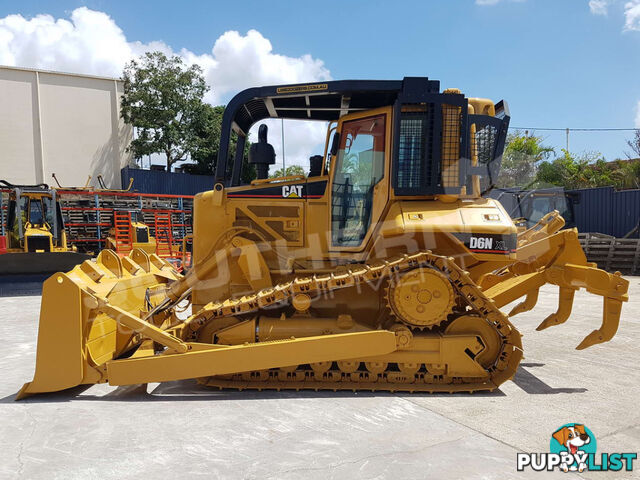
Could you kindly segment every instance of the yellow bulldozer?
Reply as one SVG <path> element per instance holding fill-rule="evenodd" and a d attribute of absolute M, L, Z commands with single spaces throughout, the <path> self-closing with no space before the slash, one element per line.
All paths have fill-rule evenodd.
<path fill-rule="evenodd" d="M 4 275 L 52 273 L 61 270 L 67 270 L 88 259 L 92 255 L 77 252 L 75 248 L 68 245 L 64 222 L 56 191 L 45 184 L 31 185 L 15 185 L 5 180 L 0 180 L 0 187 L 7 191 L 6 220 L 3 213 L 3 233 L 0 237 L 0 275 Z"/>
<path fill-rule="evenodd" d="M 498 201 L 484 197 L 497 179 L 510 117 L 507 103 L 466 97 L 456 89 L 440 90 L 439 81 L 409 76 L 400 81 L 342 81 L 252 88 L 235 95 L 224 111 L 214 187 L 194 197 L 193 265 L 183 276 L 159 257 L 136 248 L 123 259 L 108 249 L 67 273 L 55 274 L 44 283 L 35 375 L 17 397 L 95 383 L 126 385 L 196 378 L 202 384 L 216 388 L 368 390 L 420 392 L 489 391 L 513 377 L 522 357 L 521 336 L 513 322 L 514 315 L 534 308 L 540 287 L 548 282 L 559 288 L 558 311 L 541 321 L 539 330 L 564 323 L 570 314 L 575 291 L 582 288 L 605 299 L 602 326 L 585 337 L 578 350 L 610 340 L 617 331 L 622 303 L 627 300 L 628 281 L 587 262 L 574 229 L 563 229 L 564 220 L 554 211 L 520 234 Z M 276 162 L 264 122 L 249 152 L 249 164 L 256 168 L 258 179 L 242 185 L 243 151 L 250 127 L 271 117 L 328 123 L 324 154 L 311 157 L 309 175 L 268 178 L 269 166 Z M 522 298 L 508 315 L 500 308 Z"/>
<path fill-rule="evenodd" d="M 134 249 L 140 249 L 148 253 L 156 253 L 157 246 L 156 239 L 149 234 L 149 226 L 144 222 L 144 218 L 141 211 L 134 211 L 118 209 L 113 211 L 113 225 L 109 230 L 105 244 L 105 248 L 113 250 L 121 256 L 127 254 Z"/>

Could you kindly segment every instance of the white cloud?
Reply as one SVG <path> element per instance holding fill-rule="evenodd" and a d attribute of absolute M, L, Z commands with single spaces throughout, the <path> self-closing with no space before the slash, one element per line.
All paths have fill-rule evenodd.
<path fill-rule="evenodd" d="M 249 30 L 245 36 L 236 31 L 225 32 L 214 41 L 210 53 L 198 54 L 186 49 L 177 51 L 162 41 L 142 42 L 128 40 L 120 27 L 106 13 L 81 7 L 72 11 L 69 20 L 42 14 L 28 19 L 20 15 L 9 15 L 0 19 L 0 65 L 28 67 L 78 73 L 119 77 L 126 62 L 147 51 L 160 50 L 167 54 L 178 54 L 189 64 L 198 63 L 203 69 L 205 78 L 211 89 L 204 99 L 213 104 L 219 104 L 227 101 L 237 92 L 249 87 L 273 84 L 296 83 L 331 79 L 330 73 L 322 61 L 309 55 L 293 57 L 275 53 L 271 42 L 256 30 Z M 285 128 L 285 140 L 287 164 L 308 165 L 308 155 L 317 152 L 317 144 L 324 141 L 325 124 L 310 123 Z M 280 147 L 279 120 L 272 127 L 269 138 L 279 153 Z"/>
<path fill-rule="evenodd" d="M 0 64 L 15 66 L 33 67 L 82 73 L 115 76 L 119 76 L 125 62 L 135 55 L 133 46 L 128 44 L 122 30 L 104 13 L 90 10 L 82 6 L 71 13 L 71 20 L 55 19 L 49 15 L 38 15 L 28 20 L 20 15 L 11 15 L 0 19 Z"/>
<path fill-rule="evenodd" d="M 624 31 L 640 31 L 640 0 L 633 0 L 628 2 L 624 6 L 624 10 L 625 20 Z"/>
<path fill-rule="evenodd" d="M 640 102 L 639 100 L 636 106 L 636 112 L 635 123 L 635 127 L 640 129 Z"/>
<path fill-rule="evenodd" d="M 589 0 L 589 7 L 592 14 L 599 15 L 607 15 L 608 9 L 608 0 Z"/>
<path fill-rule="evenodd" d="M 252 86 L 285 83 L 297 83 L 318 80 L 325 80 L 330 79 L 330 74 L 321 60 L 314 59 L 309 55 L 304 55 L 300 57 L 289 57 L 274 53 L 271 42 L 256 30 L 250 30 L 244 37 L 236 31 L 229 31 L 220 36 L 214 43 L 211 54 L 197 55 L 185 50 L 179 52 L 188 63 L 197 63 L 203 67 L 208 83 L 213 86 L 214 102 L 228 94 Z"/>

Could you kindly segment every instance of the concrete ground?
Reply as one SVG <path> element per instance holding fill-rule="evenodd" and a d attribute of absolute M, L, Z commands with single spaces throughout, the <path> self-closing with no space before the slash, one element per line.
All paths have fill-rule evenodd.
<path fill-rule="evenodd" d="M 0 332 L 4 353 L 0 358 L 0 478 L 131 478 L 143 476 L 229 478 L 468 478 L 487 479 L 546 478 L 560 473 L 516 472 L 516 452 L 548 452 L 551 433 L 567 422 L 581 422 L 591 429 L 597 439 L 598 452 L 638 452 L 640 448 L 640 411 L 638 401 L 640 378 L 640 277 L 630 277 L 630 300 L 624 307 L 619 332 L 611 342 L 581 351 L 573 350 L 580 340 L 600 323 L 602 299 L 582 292 L 577 294 L 573 314 L 567 324 L 536 333 L 535 326 L 556 308 L 555 288 L 543 287 L 537 309 L 513 318 L 523 335 L 525 358 L 514 381 L 489 394 L 420 394 L 210 391 L 190 381 L 117 388 L 101 385 L 34 397 L 14 403 L 15 392 L 33 375 L 40 296 L 0 297 Z M 640 462 L 633 472 L 567 474 L 560 478 L 640 478 Z M 16 295 L 32 293 L 16 290 Z"/>

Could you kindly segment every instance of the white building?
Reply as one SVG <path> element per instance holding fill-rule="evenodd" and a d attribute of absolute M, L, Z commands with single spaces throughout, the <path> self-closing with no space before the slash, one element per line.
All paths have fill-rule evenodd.
<path fill-rule="evenodd" d="M 91 184 L 97 186 L 97 175 L 101 175 L 109 188 L 120 188 L 120 169 L 130 162 L 131 155 L 125 151 L 132 138 L 132 126 L 124 124 L 120 116 L 120 100 L 123 90 L 123 84 L 119 79 L 0 66 L 0 178 L 15 184 L 55 183 L 52 178 L 53 172 L 64 187 L 85 185 L 88 175 L 92 176 Z"/>

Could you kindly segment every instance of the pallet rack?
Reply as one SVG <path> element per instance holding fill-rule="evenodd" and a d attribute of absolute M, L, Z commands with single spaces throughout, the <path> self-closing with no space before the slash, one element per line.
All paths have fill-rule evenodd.
<path fill-rule="evenodd" d="M 579 241 L 587 257 L 588 261 L 596 263 L 599 268 L 610 272 L 619 271 L 624 274 L 632 275 L 636 275 L 640 274 L 640 239 L 623 239 L 596 233 L 579 234 Z"/>
<path fill-rule="evenodd" d="M 156 214 L 161 213 L 170 219 L 172 242 L 179 244 L 184 237 L 192 233 L 192 218 L 193 196 L 185 195 L 169 195 L 129 192 L 120 192 L 92 190 L 72 190 L 58 189 L 57 195 L 65 224 L 68 245 L 76 247 L 80 252 L 98 252 L 104 248 L 109 229 L 114 227 L 114 212 L 118 210 L 140 211 L 144 223 L 149 227 L 150 235 L 156 236 Z M 2 236 L 6 233 L 6 222 L 9 190 L 1 189 L 0 223 Z"/>

